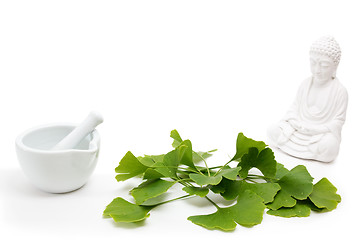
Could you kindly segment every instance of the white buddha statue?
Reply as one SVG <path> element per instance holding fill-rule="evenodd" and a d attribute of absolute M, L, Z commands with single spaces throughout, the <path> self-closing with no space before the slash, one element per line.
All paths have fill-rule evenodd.
<path fill-rule="evenodd" d="M 279 148 L 290 155 L 305 159 L 312 159 L 324 162 L 328 162 L 332 161 L 337 157 L 341 140 L 341 133 L 342 127 L 345 121 L 348 99 L 348 95 L 346 90 L 336 77 L 336 72 L 341 56 L 341 51 L 339 46 L 333 37 L 326 36 L 313 43 L 310 50 L 310 63 L 312 76 L 304 80 L 300 86 L 295 100 L 283 119 L 277 124 L 268 129 L 269 144 Z"/>

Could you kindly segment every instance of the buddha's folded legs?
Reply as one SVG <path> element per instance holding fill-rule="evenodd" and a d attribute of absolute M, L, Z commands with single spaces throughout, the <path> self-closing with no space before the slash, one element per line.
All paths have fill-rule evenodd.
<path fill-rule="evenodd" d="M 290 155 L 300 158 L 308 159 L 312 159 L 324 162 L 330 162 L 334 160 L 338 153 L 339 149 L 340 141 L 331 133 L 320 134 L 312 135 L 308 135 L 295 130 L 286 122 L 282 122 L 272 126 L 268 130 L 269 144 L 280 149 Z"/>
<path fill-rule="evenodd" d="M 309 150 L 314 153 L 315 157 L 315 160 L 318 160 L 324 162 L 330 162 L 334 160 L 338 154 L 339 150 L 340 142 L 333 134 L 329 133 L 327 133 L 315 144 L 313 144 L 309 145 Z"/>

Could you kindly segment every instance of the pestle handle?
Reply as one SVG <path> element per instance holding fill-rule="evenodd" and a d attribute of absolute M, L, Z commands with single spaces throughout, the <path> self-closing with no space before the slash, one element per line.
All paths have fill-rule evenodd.
<path fill-rule="evenodd" d="M 95 111 L 92 111 L 83 122 L 79 125 L 63 139 L 51 149 L 54 150 L 62 150 L 74 148 L 81 140 L 94 130 L 96 126 L 103 122 L 103 118 L 101 114 Z"/>

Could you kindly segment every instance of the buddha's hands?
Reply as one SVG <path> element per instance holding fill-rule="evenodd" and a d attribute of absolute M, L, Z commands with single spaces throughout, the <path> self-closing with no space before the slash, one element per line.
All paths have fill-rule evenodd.
<path fill-rule="evenodd" d="M 314 130 L 315 130 L 311 125 L 306 123 L 307 122 L 301 122 L 297 120 L 293 119 L 292 119 L 288 121 L 291 126 L 297 131 L 304 134 L 309 135 L 316 134 Z"/>
<path fill-rule="evenodd" d="M 297 120 L 293 119 L 289 119 L 291 120 L 288 120 L 288 122 L 295 130 L 299 131 L 303 128 L 301 123 Z"/>
<path fill-rule="evenodd" d="M 311 135 L 319 134 L 328 132 L 329 130 L 328 128 L 322 125 L 308 124 L 310 123 L 305 122 L 301 122 L 297 120 L 293 119 L 292 119 L 288 121 L 292 127 L 296 129 L 298 131 L 304 134 Z"/>
<path fill-rule="evenodd" d="M 299 131 L 304 134 L 311 135 L 319 134 L 319 133 L 316 128 L 313 127 L 315 126 L 306 123 L 304 122 L 303 122 L 300 127 Z"/>

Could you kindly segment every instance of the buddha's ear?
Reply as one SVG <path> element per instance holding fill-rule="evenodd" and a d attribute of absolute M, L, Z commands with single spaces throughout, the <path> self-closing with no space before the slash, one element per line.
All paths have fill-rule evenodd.
<path fill-rule="evenodd" d="M 332 79 L 335 79 L 336 77 L 336 75 L 337 69 L 335 69 L 332 74 Z"/>

